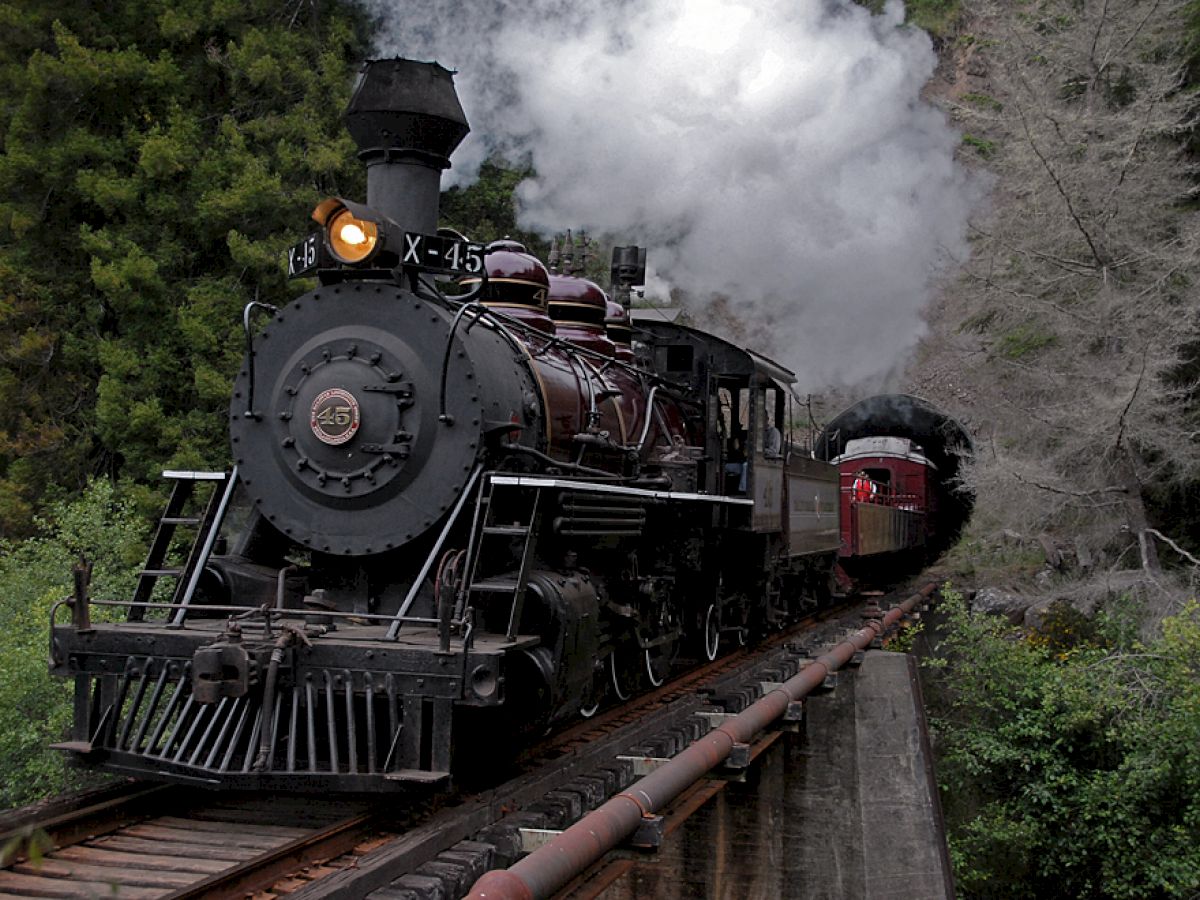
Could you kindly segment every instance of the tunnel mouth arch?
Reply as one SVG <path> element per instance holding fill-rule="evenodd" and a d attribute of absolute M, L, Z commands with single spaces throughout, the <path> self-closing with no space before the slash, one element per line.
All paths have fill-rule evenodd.
<path fill-rule="evenodd" d="M 974 492 L 963 483 L 962 474 L 965 464 L 973 458 L 975 445 L 963 424 L 922 398 L 906 394 L 879 394 L 859 401 L 834 417 L 819 434 L 814 449 L 814 457 L 828 462 L 843 453 L 849 441 L 866 437 L 905 437 L 919 445 L 927 458 L 937 467 L 938 521 L 934 537 L 928 547 L 930 561 L 937 557 L 955 542 L 970 518 L 975 502 Z"/>

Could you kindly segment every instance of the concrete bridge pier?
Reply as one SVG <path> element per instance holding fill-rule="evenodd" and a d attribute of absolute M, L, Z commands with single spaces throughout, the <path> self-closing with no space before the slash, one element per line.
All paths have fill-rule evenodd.
<path fill-rule="evenodd" d="M 798 848 L 805 874 L 797 898 L 848 898 L 930 900 L 954 897 L 952 877 L 918 680 L 916 659 L 906 654 L 869 651 L 856 673 L 843 673 L 835 691 L 809 701 L 806 739 L 800 751 L 803 759 L 788 787 L 797 825 L 809 836 Z"/>

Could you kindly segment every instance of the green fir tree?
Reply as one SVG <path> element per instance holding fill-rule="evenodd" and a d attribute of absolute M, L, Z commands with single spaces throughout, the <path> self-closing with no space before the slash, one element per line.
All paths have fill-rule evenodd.
<path fill-rule="evenodd" d="M 304 286 L 286 283 L 284 249 L 305 233 L 308 214 L 320 198 L 331 194 L 361 195 L 363 176 L 340 118 L 360 61 L 368 54 L 368 19 L 348 0 L 121 0 L 109 4 L 15 1 L 0 6 L 5 38 L 0 53 L 0 279 L 0 507 L 0 536 L 27 534 L 35 512 L 56 495 L 74 495 L 94 473 L 123 474 L 150 484 L 162 467 L 222 467 L 227 459 L 225 422 L 231 380 L 242 353 L 240 312 L 248 300 L 284 303 Z"/>

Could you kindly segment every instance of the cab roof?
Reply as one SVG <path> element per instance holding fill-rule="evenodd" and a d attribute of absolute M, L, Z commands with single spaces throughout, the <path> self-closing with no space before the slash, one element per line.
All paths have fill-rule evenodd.
<path fill-rule="evenodd" d="M 790 386 L 796 383 L 796 374 L 781 364 L 758 352 L 742 347 L 710 333 L 672 322 L 642 320 L 634 322 L 634 338 L 648 340 L 657 345 L 683 344 L 705 347 L 722 374 L 737 375 L 759 374 L 770 378 L 782 385 Z"/>

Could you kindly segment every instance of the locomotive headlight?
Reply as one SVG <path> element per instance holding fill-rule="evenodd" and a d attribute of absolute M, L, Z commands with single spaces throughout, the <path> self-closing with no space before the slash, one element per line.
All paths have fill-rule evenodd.
<path fill-rule="evenodd" d="M 353 264 L 363 262 L 372 256 L 378 245 L 379 234 L 377 225 L 373 222 L 356 217 L 349 209 L 343 208 L 329 219 L 326 226 L 328 246 L 335 258 L 342 263 Z"/>
<path fill-rule="evenodd" d="M 361 265 L 367 263 L 385 268 L 396 263 L 396 251 L 388 249 L 389 242 L 398 243 L 400 233 L 399 226 L 387 217 L 366 205 L 337 197 L 324 200 L 313 211 L 312 217 L 323 228 L 325 248 L 335 261 L 344 265 Z"/>

